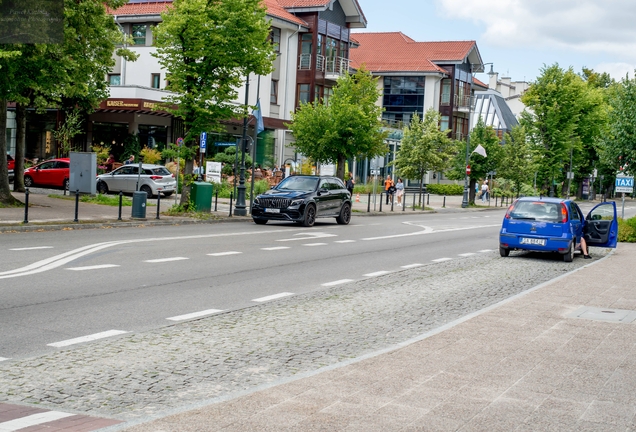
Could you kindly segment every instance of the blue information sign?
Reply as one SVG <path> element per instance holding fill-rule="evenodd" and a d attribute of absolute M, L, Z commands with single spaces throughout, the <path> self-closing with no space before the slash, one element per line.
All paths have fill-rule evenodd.
<path fill-rule="evenodd" d="M 202 150 L 206 150 L 207 137 L 207 133 L 206 132 L 202 132 L 200 138 L 200 149 Z"/>
<path fill-rule="evenodd" d="M 622 192 L 631 193 L 633 192 L 634 182 L 634 177 L 628 177 L 618 176 L 616 177 L 615 186 L 615 191 L 618 192 Z"/>

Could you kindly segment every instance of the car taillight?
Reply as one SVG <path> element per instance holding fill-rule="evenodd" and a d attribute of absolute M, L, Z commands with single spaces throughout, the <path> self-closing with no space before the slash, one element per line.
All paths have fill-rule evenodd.
<path fill-rule="evenodd" d="M 568 220 L 568 213 L 567 206 L 563 203 L 561 203 L 561 214 L 562 218 L 561 219 L 561 223 L 566 223 Z"/>
<path fill-rule="evenodd" d="M 173 174 L 170 175 L 172 176 L 170 177 L 175 178 L 175 175 Z"/>
<path fill-rule="evenodd" d="M 164 177 L 160 176 L 153 175 L 149 177 L 151 178 L 149 179 L 155 180 L 159 180 L 163 178 Z"/>
<path fill-rule="evenodd" d="M 513 204 L 511 205 L 510 205 L 505 216 L 506 219 L 510 219 L 511 217 L 511 213 L 514 207 L 514 204 Z"/>

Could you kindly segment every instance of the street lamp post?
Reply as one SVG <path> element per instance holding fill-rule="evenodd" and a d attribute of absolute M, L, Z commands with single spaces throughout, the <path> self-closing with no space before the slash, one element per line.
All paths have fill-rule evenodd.
<path fill-rule="evenodd" d="M 245 201 L 245 195 L 246 191 L 245 182 L 245 156 L 247 136 L 247 125 L 248 121 L 247 114 L 247 109 L 249 101 L 249 72 L 246 77 L 245 96 L 245 110 L 246 110 L 243 121 L 243 127 L 241 143 L 241 160 L 239 181 L 239 185 L 237 189 L 237 197 L 234 214 L 238 216 L 247 216 L 247 211 Z"/>
<path fill-rule="evenodd" d="M 470 135 L 472 124 L 473 98 L 473 89 L 474 73 L 482 71 L 483 66 L 490 65 L 491 67 L 488 75 L 491 76 L 495 74 L 493 67 L 493 63 L 480 64 L 477 70 L 473 72 L 473 64 L 470 65 L 471 71 L 470 76 L 469 99 L 468 133 L 466 141 L 465 168 L 465 181 L 461 208 L 467 208 L 469 204 L 469 166 L 470 150 L 469 152 L 470 144 Z"/>

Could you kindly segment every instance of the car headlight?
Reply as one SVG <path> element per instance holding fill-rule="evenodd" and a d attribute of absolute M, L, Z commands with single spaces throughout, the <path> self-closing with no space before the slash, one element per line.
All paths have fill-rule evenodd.
<path fill-rule="evenodd" d="M 301 205 L 304 201 L 304 199 L 295 199 L 294 201 L 293 199 L 290 205 L 291 206 L 297 206 Z"/>
<path fill-rule="evenodd" d="M 254 200 L 254 204 L 259 205 L 260 205 L 259 198 L 260 197 L 256 197 Z"/>

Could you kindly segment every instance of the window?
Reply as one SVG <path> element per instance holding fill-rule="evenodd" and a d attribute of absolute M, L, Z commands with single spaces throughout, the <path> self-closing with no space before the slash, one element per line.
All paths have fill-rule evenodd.
<path fill-rule="evenodd" d="M 273 46 L 275 52 L 280 52 L 280 43 L 281 31 L 280 29 L 275 27 L 271 27 L 270 32 L 270 40 Z"/>
<path fill-rule="evenodd" d="M 450 79 L 444 79 L 442 80 L 441 89 L 441 101 L 440 101 L 442 106 L 447 106 L 450 104 L 451 90 L 451 83 Z"/>
<path fill-rule="evenodd" d="M 160 87 L 160 74 L 153 74 L 155 73 L 151 74 L 151 87 L 157 89 L 161 88 Z"/>
<path fill-rule="evenodd" d="M 271 104 L 277 104 L 278 92 L 278 80 L 271 80 L 271 84 L 270 101 Z"/>
<path fill-rule="evenodd" d="M 383 104 L 384 111 L 382 118 L 392 123 L 397 122 L 409 123 L 414 112 L 423 118 L 424 101 L 425 77 L 384 77 Z"/>
<path fill-rule="evenodd" d="M 298 92 L 299 98 L 298 96 L 299 103 L 308 103 L 310 99 L 310 85 L 308 84 L 300 84 L 298 87 Z"/>
<path fill-rule="evenodd" d="M 146 45 L 146 24 L 133 24 L 132 27 L 132 35 L 134 42 L 135 45 Z"/>
<path fill-rule="evenodd" d="M 440 130 L 443 131 L 445 131 L 449 129 L 449 116 L 441 116 L 440 126 Z"/>
<path fill-rule="evenodd" d="M 329 87 L 325 87 L 324 89 L 323 104 L 327 106 L 328 106 L 330 97 L 333 95 L 333 89 Z"/>
<path fill-rule="evenodd" d="M 108 82 L 110 86 L 119 86 L 121 81 L 121 78 L 120 74 L 109 74 L 108 77 Z"/>

